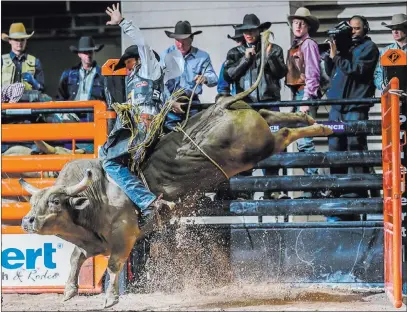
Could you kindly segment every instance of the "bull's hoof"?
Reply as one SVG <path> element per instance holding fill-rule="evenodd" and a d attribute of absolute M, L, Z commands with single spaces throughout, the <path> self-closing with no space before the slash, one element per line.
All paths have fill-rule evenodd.
<path fill-rule="evenodd" d="M 63 300 L 64 302 L 69 300 L 77 295 L 78 295 L 78 286 L 66 286 L 64 292 L 64 296 Z"/>
<path fill-rule="evenodd" d="M 119 302 L 119 296 L 112 295 L 110 296 L 106 296 L 104 304 L 104 308 L 109 308 L 115 305 Z"/>

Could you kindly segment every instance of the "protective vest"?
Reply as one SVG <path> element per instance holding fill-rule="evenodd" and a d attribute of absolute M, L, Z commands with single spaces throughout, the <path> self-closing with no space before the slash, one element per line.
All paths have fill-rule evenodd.
<path fill-rule="evenodd" d="M 156 80 L 146 79 L 139 76 L 136 70 L 128 79 L 126 86 L 127 102 L 131 104 L 136 107 L 140 114 L 156 115 L 160 112 L 162 107 L 164 103 L 164 97 L 163 93 L 164 87 L 164 73 L 162 72 L 161 76 Z"/>
<path fill-rule="evenodd" d="M 139 76 L 136 69 L 130 76 L 126 78 L 126 93 L 127 103 L 131 105 L 130 115 L 131 121 L 137 123 L 136 130 L 130 131 L 128 121 L 122 121 L 118 112 L 116 122 L 102 150 L 101 156 L 107 159 L 112 159 L 128 154 L 130 148 L 134 147 L 148 139 L 150 134 L 149 127 L 153 117 L 159 113 L 164 105 L 164 97 L 163 93 L 164 87 L 164 72 L 162 71 L 160 77 L 156 80 L 146 79 Z"/>
<path fill-rule="evenodd" d="M 2 69 L 2 86 L 14 83 L 14 79 L 16 67 L 11 58 L 9 54 L 3 54 L 2 57 L 3 64 Z M 34 77 L 35 73 L 35 68 L 36 58 L 33 56 L 28 54 L 25 60 L 22 64 L 22 74 L 27 72 L 32 74 Z M 25 90 L 32 90 L 32 86 L 26 82 L 21 79 L 25 86 Z"/>
<path fill-rule="evenodd" d="M 307 39 L 314 40 L 310 38 L 306 38 L 306 39 L 302 41 L 297 45 L 288 50 L 287 59 L 286 63 L 288 68 L 288 72 L 286 78 L 286 86 L 305 86 L 305 71 L 304 56 L 301 50 L 301 46 Z"/>

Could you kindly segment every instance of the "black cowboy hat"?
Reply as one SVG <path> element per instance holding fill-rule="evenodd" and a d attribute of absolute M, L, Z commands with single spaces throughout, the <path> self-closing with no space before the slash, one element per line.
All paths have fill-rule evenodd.
<path fill-rule="evenodd" d="M 197 31 L 192 33 L 191 24 L 187 21 L 180 21 L 175 25 L 174 32 L 166 31 L 165 30 L 166 35 L 170 38 L 179 39 L 185 39 L 195 35 L 200 34 L 203 32 L 201 31 Z"/>
<path fill-rule="evenodd" d="M 241 26 L 241 24 L 239 25 L 233 25 L 233 27 L 235 30 L 235 34 L 234 36 L 230 36 L 228 33 L 227 38 L 230 39 L 231 39 L 235 41 L 242 41 L 244 39 L 243 35 L 243 31 L 241 30 L 237 30 L 239 29 L 235 28 Z"/>
<path fill-rule="evenodd" d="M 132 45 L 127 48 L 126 49 L 124 53 L 121 57 L 119 61 L 116 65 L 114 69 L 115 70 L 117 70 L 125 67 L 125 61 L 130 58 L 138 58 L 139 56 L 138 48 L 137 45 Z M 160 61 L 160 57 L 157 52 L 153 50 L 154 53 L 157 60 Z"/>
<path fill-rule="evenodd" d="M 246 14 L 243 19 L 243 23 L 237 26 L 235 30 L 242 30 L 240 31 L 256 29 L 265 30 L 269 29 L 271 25 L 271 22 L 267 22 L 261 23 L 260 22 L 259 18 L 254 14 Z"/>
<path fill-rule="evenodd" d="M 104 44 L 99 45 L 95 45 L 95 43 L 92 37 L 88 36 L 84 36 L 80 38 L 78 43 L 78 47 L 74 46 L 70 46 L 70 50 L 75 53 L 82 52 L 93 51 L 97 52 L 104 48 Z"/>

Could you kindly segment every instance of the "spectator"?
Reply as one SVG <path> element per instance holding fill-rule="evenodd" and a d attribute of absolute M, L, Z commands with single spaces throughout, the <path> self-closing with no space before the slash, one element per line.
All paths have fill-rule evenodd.
<path fill-rule="evenodd" d="M 27 40 L 33 36 L 34 32 L 27 34 L 23 23 L 14 23 L 10 25 L 9 34 L 2 33 L 2 39 L 10 44 L 11 48 L 10 53 L 2 55 L 1 66 L 2 64 L 2 86 L 4 86 L 18 82 L 24 83 L 25 91 L 35 90 L 36 91 L 44 91 L 44 73 L 39 59 L 31 55 L 26 52 Z"/>
<path fill-rule="evenodd" d="M 385 47 L 381 50 L 380 57 L 388 50 L 391 49 L 398 49 L 402 50 L 407 54 L 407 15 L 400 13 L 392 16 L 392 20 L 390 24 L 383 22 L 382 21 L 382 25 L 386 27 L 391 29 L 393 38 L 395 42 Z M 384 71 L 383 67 L 380 62 L 380 58 L 379 58 L 374 75 L 374 79 L 375 85 L 378 90 L 382 91 L 389 82 Z"/>
<path fill-rule="evenodd" d="M 64 71 L 61 76 L 58 89 L 57 100 L 62 101 L 75 101 L 100 100 L 105 101 L 104 78 L 101 73 L 101 67 L 94 61 L 95 53 L 103 49 L 104 45 L 96 45 L 92 37 L 86 37 L 88 36 L 79 38 L 78 46 L 70 46 L 70 50 L 80 58 L 80 63 L 74 66 L 70 69 Z"/>
<path fill-rule="evenodd" d="M 97 100 L 106 101 L 105 92 L 105 80 L 101 73 L 101 67 L 94 61 L 95 53 L 102 50 L 104 45 L 96 45 L 92 37 L 84 36 L 79 39 L 78 46 L 70 46 L 70 50 L 79 56 L 80 63 L 63 72 L 60 79 L 56 98 L 60 101 L 80 101 Z M 76 122 L 80 121 L 89 122 L 93 121 L 93 113 L 77 114 L 69 114 L 54 114 L 50 121 L 55 122 Z M 87 143 L 77 143 L 78 147 L 86 150 L 87 153 L 94 153 L 93 144 Z"/>
<path fill-rule="evenodd" d="M 317 43 L 310 37 L 317 32 L 319 26 L 319 22 L 318 18 L 312 15 L 308 9 L 304 7 L 299 7 L 294 14 L 287 17 L 294 36 L 294 40 L 292 46 L 288 51 L 287 56 L 287 63 L 288 71 L 285 83 L 291 89 L 294 100 L 308 100 L 320 98 L 320 55 Z M 299 152 L 311 153 L 316 151 L 313 138 L 307 137 L 296 141 Z M 314 118 L 316 117 L 317 107 L 303 106 L 298 106 L 293 109 L 297 112 L 300 111 L 310 115 Z M 303 168 L 305 175 L 318 175 L 318 168 Z M 304 192 L 303 196 L 306 197 L 316 196 L 316 193 Z"/>
<path fill-rule="evenodd" d="M 236 93 L 239 93 L 251 87 L 256 80 L 260 69 L 261 57 L 261 46 L 260 33 L 266 30 L 271 26 L 270 22 L 261 23 L 258 17 L 254 14 L 246 14 L 243 19 L 243 23 L 235 28 L 238 31 L 242 31 L 245 40 L 243 44 L 233 48 L 228 51 L 223 74 L 225 81 L 236 86 Z M 284 62 L 283 51 L 281 47 L 276 44 L 270 43 L 267 48 L 267 52 L 266 65 L 262 79 L 257 89 L 248 96 L 245 100 L 250 103 L 265 101 L 276 101 L 280 100 L 280 92 L 281 88 L 280 81 L 287 73 L 287 68 Z M 278 170 L 265 170 L 266 175 L 278 175 Z M 252 196 L 252 194 L 239 194 L 239 198 L 246 198 Z M 267 198 L 276 197 L 267 192 L 263 198 Z M 242 175 L 252 175 L 252 170 L 240 174 Z M 279 111 L 279 107 L 272 107 L 271 110 L 275 111 Z"/>
<path fill-rule="evenodd" d="M 172 111 L 167 115 L 166 126 L 168 129 L 173 130 L 175 126 L 186 118 L 185 112 L 181 107 L 182 104 L 189 103 L 189 99 L 193 96 L 192 104 L 200 104 L 199 96 L 203 92 L 201 84 L 205 84 L 209 87 L 217 86 L 218 78 L 212 65 L 210 57 L 208 53 L 191 45 L 195 36 L 203 32 L 199 31 L 192 32 L 191 26 L 188 21 L 179 21 L 175 26 L 174 32 L 164 31 L 169 38 L 175 39 L 175 45 L 173 45 L 163 52 L 161 59 L 165 60 L 166 55 L 177 49 L 184 56 L 185 65 L 183 74 L 179 77 L 167 81 L 165 85 L 165 98 L 168 99 L 171 94 L 179 89 L 183 89 L 187 99 L 175 102 Z M 190 117 L 199 111 L 196 109 L 190 109 Z M 197 85 L 194 95 L 192 94 L 193 88 Z"/>
<path fill-rule="evenodd" d="M 331 82 L 331 86 L 327 93 L 327 99 L 358 99 L 372 97 L 375 91 L 373 80 L 373 76 L 379 55 L 379 51 L 375 43 L 367 36 L 369 29 L 368 21 L 363 16 L 355 15 L 350 20 L 350 25 L 352 28 L 352 45 L 349 51 L 341 51 L 337 52 L 337 46 L 335 42 L 330 42 L 330 52 L 329 56 L 326 60 L 326 67 L 332 78 Z M 329 114 L 329 120 L 337 122 L 368 120 L 369 106 L 357 104 L 349 105 L 332 105 Z M 328 137 L 329 151 L 367 151 L 367 135 L 352 136 Z M 331 174 L 346 174 L 369 173 L 369 167 L 352 167 L 348 168 L 331 168 Z M 344 194 L 334 193 L 337 196 L 352 198 L 361 197 L 367 197 L 367 191 L 356 191 Z M 353 219 L 358 219 L 358 216 L 349 216 Z"/>
<path fill-rule="evenodd" d="M 261 23 L 256 14 L 246 14 L 241 25 L 237 26 L 235 30 L 242 31 L 245 41 L 243 45 L 235 47 L 228 51 L 224 69 L 224 78 L 227 82 L 236 84 L 236 94 L 246 90 L 253 84 L 257 78 L 260 67 L 261 55 L 261 48 L 260 33 L 271 26 L 270 22 Z M 257 89 L 249 95 L 246 101 L 250 103 L 264 101 L 275 101 L 280 100 L 280 93 L 281 89 L 280 80 L 287 74 L 287 68 L 284 62 L 283 51 L 281 47 L 276 44 L 269 44 L 267 50 L 267 63 L 265 68 L 264 75 Z M 272 110 L 279 111 L 278 107 L 273 107 Z"/>
<path fill-rule="evenodd" d="M 218 94 L 221 95 L 235 95 L 236 93 L 236 89 L 235 84 L 230 85 L 224 78 L 224 67 L 225 63 L 223 63 L 221 67 L 218 84 L 217 89 Z M 238 30 L 237 31 L 236 26 L 233 26 L 235 30 L 235 35 L 233 36 L 227 35 L 227 38 L 232 40 L 236 42 L 237 46 L 239 46 L 243 45 L 245 41 L 243 36 L 243 32 L 242 30 Z M 232 86 L 232 91 L 231 89 Z"/>

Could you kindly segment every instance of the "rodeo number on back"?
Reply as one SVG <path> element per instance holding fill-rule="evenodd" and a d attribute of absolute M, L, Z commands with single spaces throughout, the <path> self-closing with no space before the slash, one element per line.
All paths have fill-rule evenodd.
<path fill-rule="evenodd" d="M 35 269 L 37 262 L 37 258 L 43 258 L 43 265 L 48 269 L 56 269 L 56 264 L 53 260 L 53 255 L 56 251 L 56 249 L 52 247 L 52 243 L 44 243 L 43 248 L 33 249 L 27 249 L 23 250 L 16 248 L 8 248 L 2 251 L 2 267 L 6 269 L 19 269 L 25 265 L 24 269 Z"/>

